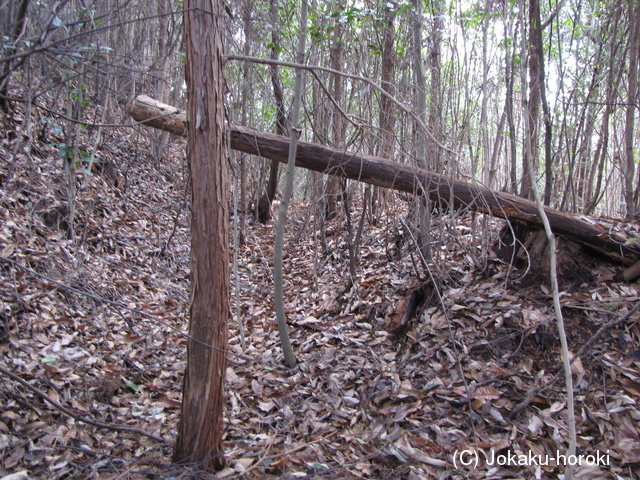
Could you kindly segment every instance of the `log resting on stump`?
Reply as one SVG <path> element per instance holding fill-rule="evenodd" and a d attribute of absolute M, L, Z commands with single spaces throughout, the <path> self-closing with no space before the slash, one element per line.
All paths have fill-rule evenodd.
<path fill-rule="evenodd" d="M 519 281 L 522 286 L 529 286 L 535 284 L 549 284 L 550 276 L 550 260 L 548 240 L 544 229 L 532 229 L 523 223 L 504 226 L 499 235 L 499 239 L 494 246 L 494 250 L 498 258 L 507 263 L 515 265 L 518 270 L 524 273 Z M 559 287 L 564 290 L 570 290 L 584 283 L 589 283 L 595 280 L 591 267 L 595 267 L 597 263 L 592 254 L 585 247 L 562 236 L 557 236 L 555 246 Z"/>
<path fill-rule="evenodd" d="M 436 205 L 452 206 L 456 209 L 467 208 L 482 213 L 486 213 L 532 229 L 540 229 L 542 225 L 536 204 L 528 200 L 506 193 L 491 190 L 480 185 L 457 180 L 408 165 L 398 164 L 379 157 L 344 151 L 313 143 L 298 142 L 296 166 L 311 170 L 351 179 L 407 193 L 427 195 Z M 554 233 L 602 254 L 614 261 L 626 265 L 631 265 L 640 260 L 640 246 L 636 243 L 626 244 L 625 239 L 592 221 L 570 215 L 548 207 L 544 207 Z M 289 138 L 240 126 L 229 125 L 228 130 L 232 149 L 286 163 L 288 159 Z M 187 127 L 186 117 L 183 111 L 142 95 L 132 101 L 130 113 L 133 119 L 143 124 L 179 135 L 185 135 Z"/>

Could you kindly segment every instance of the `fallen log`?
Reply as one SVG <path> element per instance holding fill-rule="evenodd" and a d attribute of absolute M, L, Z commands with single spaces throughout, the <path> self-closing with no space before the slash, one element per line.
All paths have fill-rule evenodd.
<path fill-rule="evenodd" d="M 434 173 L 406 165 L 401 165 L 379 157 L 344 151 L 308 142 L 298 142 L 296 166 L 315 171 L 359 181 L 412 194 L 426 194 L 434 202 L 447 205 L 452 202 L 455 209 L 468 208 L 481 213 L 486 213 L 534 228 L 541 228 L 542 224 L 536 204 L 526 199 Z M 553 231 L 602 254 L 617 262 L 628 265 L 640 260 L 640 246 L 635 243 L 626 244 L 624 239 L 593 222 L 564 213 L 546 206 L 546 213 Z M 229 125 L 229 131 L 231 148 L 284 163 L 288 161 L 289 138 L 240 126 Z M 147 96 L 142 95 L 135 98 L 130 107 L 130 114 L 133 119 L 145 125 L 164 130 L 177 135 L 185 135 L 187 127 L 185 112 L 157 101 Z"/>

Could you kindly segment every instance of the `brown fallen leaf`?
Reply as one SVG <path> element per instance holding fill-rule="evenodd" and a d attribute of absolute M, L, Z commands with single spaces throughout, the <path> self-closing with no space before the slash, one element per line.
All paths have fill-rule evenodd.
<path fill-rule="evenodd" d="M 446 461 L 431 457 L 422 451 L 411 446 L 407 437 L 407 435 L 402 435 L 394 444 L 400 451 L 415 460 L 428 465 L 441 468 L 450 468 L 448 462 Z"/>

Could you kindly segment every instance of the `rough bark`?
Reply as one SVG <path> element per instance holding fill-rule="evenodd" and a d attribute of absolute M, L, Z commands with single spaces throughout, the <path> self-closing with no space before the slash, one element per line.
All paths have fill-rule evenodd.
<path fill-rule="evenodd" d="M 174 461 L 201 464 L 207 470 L 220 469 L 225 462 L 222 444 L 224 400 L 224 385 L 227 361 L 225 351 L 227 344 L 229 312 L 229 251 L 228 161 L 226 151 L 223 72 L 224 3 L 220 0 L 187 0 L 184 8 L 187 92 L 189 97 L 187 115 L 191 127 L 188 132 L 188 156 L 190 165 L 192 189 L 191 220 L 191 301 L 186 371 L 184 379 L 182 407 L 176 445 L 173 457 Z"/>
<path fill-rule="evenodd" d="M 627 211 L 627 217 L 630 221 L 635 215 L 635 198 L 633 188 L 633 182 L 635 171 L 635 164 L 636 160 L 635 156 L 634 145 L 635 120 L 637 107 L 636 98 L 638 87 L 638 50 L 640 22 L 640 1 L 634 7 L 634 2 L 629 2 L 630 41 L 629 39 L 628 102 L 626 108 L 625 143 L 625 152 L 626 160 L 624 174 L 624 193 Z"/>
<path fill-rule="evenodd" d="M 414 194 L 427 194 L 432 201 L 446 205 L 452 197 L 455 209 L 466 208 L 530 226 L 540 228 L 542 224 L 535 204 L 521 197 L 492 190 L 460 180 L 452 180 L 448 177 L 406 165 L 397 164 L 379 157 L 348 152 L 308 142 L 298 142 L 296 166 L 315 171 L 348 178 L 381 187 Z M 546 207 L 546 211 L 554 233 L 562 235 L 603 254 L 616 261 L 625 264 L 633 264 L 640 256 L 640 247 L 632 244 L 625 245 L 625 240 L 609 233 L 606 229 L 586 220 Z M 240 126 L 229 126 L 231 145 L 233 149 L 287 163 L 289 146 L 289 138 Z M 161 125 L 158 112 L 168 113 L 172 107 L 163 104 L 155 108 L 156 101 L 140 95 L 133 103 L 131 115 L 135 119 L 151 126 Z M 186 117 L 179 112 L 169 123 L 173 133 L 184 135 L 186 128 Z"/>

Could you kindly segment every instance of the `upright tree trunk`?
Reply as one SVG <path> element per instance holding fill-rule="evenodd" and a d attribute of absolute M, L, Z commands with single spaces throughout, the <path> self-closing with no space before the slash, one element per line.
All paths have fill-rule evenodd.
<path fill-rule="evenodd" d="M 252 1 L 246 1 L 243 7 L 243 16 L 244 38 L 243 54 L 246 56 L 251 56 L 251 46 L 253 34 L 252 21 Z M 242 105 L 242 123 L 247 126 L 249 93 L 252 88 L 252 70 L 246 62 L 243 66 L 243 86 L 241 99 Z M 239 211 L 244 214 L 247 207 L 247 190 L 246 155 L 240 155 L 240 206 Z"/>
<path fill-rule="evenodd" d="M 423 65 L 422 50 L 422 0 L 413 0 L 414 15 L 413 30 L 413 64 L 415 75 L 416 89 L 416 104 L 417 114 L 421 120 L 426 121 L 426 82 Z M 426 154 L 426 134 L 420 126 L 415 124 L 416 136 L 416 162 L 422 169 L 427 169 Z"/>
<path fill-rule="evenodd" d="M 395 62 L 394 37 L 394 11 L 393 13 L 387 4 L 383 8 L 383 16 L 381 56 L 381 87 L 384 91 L 393 95 L 393 86 Z M 379 155 L 385 158 L 393 158 L 395 133 L 394 130 L 395 123 L 394 106 L 391 100 L 386 96 L 382 96 L 380 102 L 380 116 L 379 125 L 380 129 L 379 138 Z M 384 194 L 378 187 L 374 188 L 371 209 L 373 217 L 377 214 L 377 208 L 381 205 Z"/>
<path fill-rule="evenodd" d="M 227 360 L 225 352 L 227 345 L 229 310 L 229 245 L 228 166 L 225 131 L 223 57 L 224 2 L 220 0 L 186 0 L 184 9 L 186 64 L 186 79 L 188 94 L 187 118 L 188 122 L 188 150 L 192 187 L 191 224 L 192 243 L 191 254 L 191 300 L 187 362 L 184 380 L 182 408 L 177 440 L 173 458 L 176 462 L 202 463 L 205 468 L 211 470 L 221 468 L 225 462 L 222 444 L 223 428 L 224 388 Z"/>
<path fill-rule="evenodd" d="M 284 231 L 286 222 L 289 203 L 293 193 L 293 181 L 297 148 L 297 143 L 300 133 L 299 121 L 303 83 L 303 73 L 301 69 L 296 69 L 296 75 L 294 85 L 294 96 L 292 111 L 290 135 L 291 139 L 288 152 L 286 179 L 279 210 L 274 242 L 274 299 L 278 329 L 286 365 L 290 368 L 295 368 L 296 360 L 289 338 L 284 304 L 283 259 Z M 305 0 L 301 4 L 301 13 L 296 60 L 299 64 L 303 64 L 305 51 L 308 10 L 307 4 Z"/>
<path fill-rule="evenodd" d="M 430 43 L 430 48 L 427 60 L 430 80 L 430 87 L 428 107 L 428 124 L 433 133 L 433 139 L 429 139 L 427 145 L 427 159 L 428 169 L 439 174 L 444 173 L 444 166 L 439 144 L 442 144 L 442 93 L 441 70 L 441 54 L 442 32 L 444 25 L 444 6 L 442 0 L 434 0 L 432 3 L 432 21 Z"/>
<path fill-rule="evenodd" d="M 513 22 L 509 18 L 508 23 L 508 29 L 505 29 L 505 46 L 506 50 L 505 57 L 505 72 L 506 92 L 505 107 L 509 132 L 509 149 L 510 153 L 509 172 L 509 186 L 508 191 L 516 196 L 518 192 L 517 171 L 517 158 L 516 131 L 514 118 L 513 105 L 514 81 L 515 77 L 514 64 L 514 54 L 511 50 L 510 42 L 508 40 L 512 37 L 511 30 L 513 26 Z M 505 22 L 507 22 L 507 17 L 510 16 L 510 9 L 506 3 L 504 5 L 504 12 Z M 514 35 L 512 44 L 514 49 L 517 44 L 517 39 Z"/>
<path fill-rule="evenodd" d="M 550 205 L 553 188 L 553 158 L 551 153 L 552 133 L 551 113 L 548 105 L 546 93 L 546 81 L 542 32 L 543 28 L 541 21 L 540 7 L 537 0 L 531 0 L 537 3 L 537 7 L 534 13 L 536 16 L 534 24 L 537 26 L 534 31 L 535 37 L 535 46 L 539 63 L 537 84 L 540 92 L 540 99 L 543 111 L 543 120 L 545 131 L 544 139 L 545 153 L 545 185 L 543 202 L 546 206 Z"/>
<path fill-rule="evenodd" d="M 600 87 L 600 67 L 593 68 L 592 77 L 587 90 L 586 96 L 580 111 L 569 119 L 565 112 L 559 137 L 565 139 L 561 149 L 565 157 L 564 163 L 566 171 L 566 181 L 559 209 L 575 212 L 585 200 L 584 194 L 585 188 L 585 156 L 590 155 L 593 127 L 592 118 L 595 114 L 596 105 L 592 98 Z M 572 104 L 577 91 L 574 89 L 564 105 L 566 106 Z M 596 55 L 596 64 L 601 56 L 602 44 Z M 577 116 L 577 120 L 571 120 Z"/>
<path fill-rule="evenodd" d="M 386 92 L 393 95 L 393 86 L 395 62 L 394 37 L 394 14 L 389 7 L 384 6 L 384 20 L 382 36 L 382 48 L 381 87 Z M 386 96 L 382 96 L 380 102 L 380 150 L 379 154 L 384 158 L 393 158 L 395 132 L 394 131 L 395 119 L 393 102 Z"/>
<path fill-rule="evenodd" d="M 277 161 L 272 160 L 269 169 L 269 175 L 267 187 L 265 192 L 260 198 L 257 209 L 258 218 L 261 223 L 266 223 L 270 216 L 271 205 L 275 197 L 277 188 L 279 164 Z M 276 65 L 270 65 L 269 68 L 276 107 L 276 132 L 280 135 L 287 135 L 286 122 L 286 117 L 284 103 L 284 97 L 281 83 Z M 280 40 L 278 26 L 278 20 L 276 0 L 270 0 L 269 7 L 269 13 L 272 24 L 272 36 L 271 59 L 278 60 L 279 55 L 278 51 Z"/>
<path fill-rule="evenodd" d="M 629 52 L 629 73 L 628 96 L 625 132 L 625 140 L 626 166 L 624 174 L 624 192 L 627 211 L 627 218 L 630 219 L 635 215 L 635 198 L 633 188 L 633 182 L 635 170 L 634 141 L 634 129 L 636 112 L 638 107 L 636 103 L 638 76 L 638 40 L 640 25 L 640 1 L 633 2 L 629 0 L 629 21 L 630 29 Z"/>
<path fill-rule="evenodd" d="M 14 53 L 17 51 L 17 41 L 22 34 L 26 22 L 29 0 L 9 0 L 0 7 L 0 34 L 2 38 L 1 44 L 4 48 L 2 53 L 5 54 L 9 52 Z M 3 66 L 3 71 L 0 77 L 0 109 L 6 113 L 9 109 L 9 101 L 8 97 L 10 80 L 13 67 L 13 62 L 5 62 Z M 16 10 L 14 16 L 14 9 Z"/>
<path fill-rule="evenodd" d="M 413 62 L 415 74 L 416 86 L 416 96 L 417 114 L 422 121 L 426 122 L 426 81 L 423 68 L 422 47 L 422 0 L 413 0 L 414 15 L 413 30 Z M 414 199 L 417 209 L 419 222 L 417 234 L 419 246 L 422 254 L 422 258 L 427 261 L 431 260 L 431 241 L 430 237 L 431 215 L 431 203 L 427 197 L 417 196 Z M 425 170 L 427 169 L 426 150 L 426 134 L 420 125 L 416 125 L 416 162 L 419 167 Z"/>
<path fill-rule="evenodd" d="M 164 102 L 170 102 L 169 93 L 170 91 L 168 83 L 167 65 L 170 54 L 169 46 L 173 43 L 169 36 L 169 24 L 170 19 L 168 15 L 171 9 L 170 1 L 166 0 L 159 0 L 157 5 L 158 25 L 157 57 L 152 68 L 153 68 L 155 77 L 155 94 L 157 98 Z M 169 136 L 168 132 L 158 131 L 152 135 L 151 144 L 151 156 L 159 163 L 161 162 L 163 153 Z"/>
<path fill-rule="evenodd" d="M 530 0 L 528 13 L 529 25 L 529 33 L 528 54 L 529 76 L 530 81 L 529 86 L 528 108 L 526 114 L 529 118 L 529 127 L 525 137 L 525 142 L 528 146 L 525 150 L 523 165 L 523 174 L 521 184 L 521 194 L 524 198 L 533 199 L 533 194 L 531 189 L 535 187 L 535 178 L 536 172 L 530 170 L 531 167 L 536 168 L 538 163 L 538 128 L 541 87 L 540 82 L 541 63 L 540 52 L 537 46 L 538 42 L 538 37 L 541 26 L 539 21 L 540 15 L 540 11 L 539 0 Z M 527 151 L 531 156 L 532 162 L 529 162 L 527 158 Z"/>
<path fill-rule="evenodd" d="M 483 170 L 482 181 L 487 188 L 491 188 L 490 179 L 490 163 L 488 126 L 487 124 L 488 80 L 489 66 L 487 57 L 488 43 L 488 37 L 489 23 L 492 7 L 492 2 L 486 2 L 483 21 L 482 36 L 482 94 L 480 124 L 480 128 L 481 132 L 480 139 L 481 144 L 480 149 L 482 153 Z M 475 179 L 476 172 L 474 170 L 471 177 Z"/>
<path fill-rule="evenodd" d="M 607 71 L 607 77 L 605 103 L 605 109 L 602 115 L 601 124 L 592 165 L 587 183 L 587 195 L 583 212 L 586 215 L 591 215 L 599 202 L 601 195 L 602 183 L 604 172 L 604 167 L 608 152 L 609 136 L 609 123 L 610 117 L 613 111 L 614 97 L 618 89 L 619 83 L 622 77 L 623 68 L 616 69 L 616 62 L 617 52 L 620 45 L 620 41 L 617 35 L 610 34 L 608 41 L 608 53 L 609 59 Z M 614 9 L 612 21 L 612 26 L 608 26 L 608 32 L 613 32 L 617 31 L 619 23 L 621 11 L 620 7 Z"/>
<path fill-rule="evenodd" d="M 339 148 L 344 148 L 346 135 L 345 126 L 345 120 L 340 110 L 343 106 L 344 98 L 344 91 L 345 77 L 335 74 L 333 80 L 333 95 L 335 102 L 332 116 L 333 120 L 332 124 L 333 128 L 333 139 L 334 147 Z M 332 68 L 337 71 L 342 71 L 344 67 L 344 25 L 337 21 L 334 32 L 334 42 L 332 54 Z"/>
<path fill-rule="evenodd" d="M 337 204 L 340 197 L 346 199 L 343 192 L 341 193 L 342 186 L 340 180 L 336 177 L 331 176 L 326 181 L 326 219 L 330 220 L 336 216 L 338 212 Z M 343 42 L 344 26 L 341 22 L 336 22 L 334 34 L 334 42 L 331 54 L 332 62 L 331 68 L 338 71 L 342 71 L 344 59 L 344 49 Z M 338 107 L 334 106 L 332 117 L 333 143 L 335 148 L 344 148 L 345 138 L 345 121 Z M 338 106 L 342 107 L 344 88 L 344 77 L 336 74 L 333 79 L 333 96 L 335 101 Z"/>

